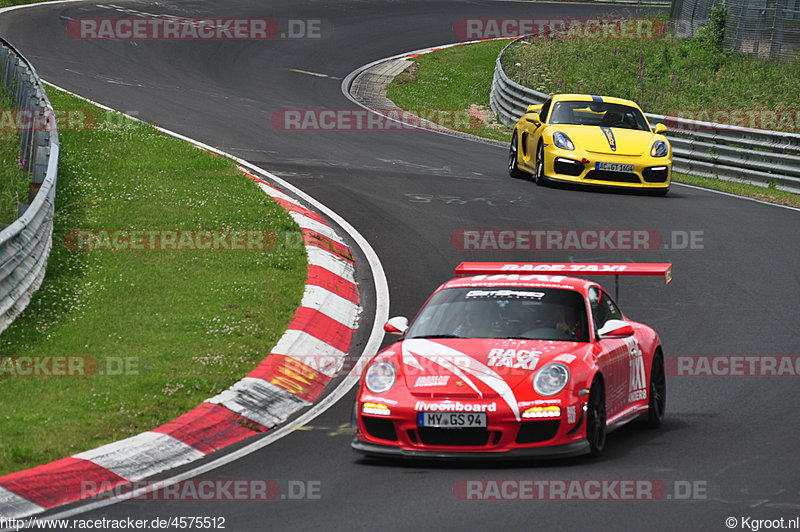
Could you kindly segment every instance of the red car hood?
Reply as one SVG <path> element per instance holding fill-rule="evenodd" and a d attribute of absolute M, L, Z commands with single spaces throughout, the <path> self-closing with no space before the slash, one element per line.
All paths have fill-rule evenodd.
<path fill-rule="evenodd" d="M 415 396 L 433 398 L 478 398 L 501 397 L 509 404 L 516 401 L 514 392 L 520 387 L 526 392 L 524 398 L 528 398 L 534 393 L 531 384 L 531 376 L 547 363 L 559 359 L 568 363 L 585 356 L 591 348 L 591 344 L 574 342 L 531 340 L 473 339 L 406 339 L 394 348 L 398 368 L 404 377 L 407 388 Z"/>

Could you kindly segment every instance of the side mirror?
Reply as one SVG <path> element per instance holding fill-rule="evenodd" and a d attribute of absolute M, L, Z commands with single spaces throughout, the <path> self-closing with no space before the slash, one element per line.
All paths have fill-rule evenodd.
<path fill-rule="evenodd" d="M 405 333 L 408 328 L 408 318 L 401 316 L 397 316 L 399 317 L 394 317 L 388 320 L 384 326 L 384 332 L 397 336 L 401 336 Z"/>
<path fill-rule="evenodd" d="M 601 339 L 612 338 L 624 338 L 633 335 L 634 331 L 632 325 L 624 321 L 612 319 L 607 321 L 600 330 L 599 328 L 598 334 Z"/>
<path fill-rule="evenodd" d="M 665 124 L 661 123 L 657 123 L 654 128 L 654 133 L 657 134 L 662 134 L 666 132 L 667 128 Z"/>
<path fill-rule="evenodd" d="M 537 112 L 532 112 L 525 115 L 525 117 L 526 121 L 530 122 L 537 126 L 541 125 L 541 121 L 540 116 Z"/>
<path fill-rule="evenodd" d="M 541 104 L 532 104 L 527 107 L 526 113 L 531 113 L 536 112 L 534 113 L 539 113 L 543 105 Z"/>

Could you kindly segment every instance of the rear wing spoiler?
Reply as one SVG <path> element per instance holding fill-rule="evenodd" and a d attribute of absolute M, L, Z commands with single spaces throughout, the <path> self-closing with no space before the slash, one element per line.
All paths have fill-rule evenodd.
<path fill-rule="evenodd" d="M 557 274 L 570 276 L 577 275 L 581 276 L 600 275 L 614 275 L 617 298 L 619 293 L 619 275 L 632 276 L 636 275 L 655 276 L 662 276 L 666 285 L 672 281 L 672 263 L 515 263 L 493 262 L 463 262 L 456 267 L 456 275 L 460 277 L 464 276 L 519 273 L 536 274 Z"/>

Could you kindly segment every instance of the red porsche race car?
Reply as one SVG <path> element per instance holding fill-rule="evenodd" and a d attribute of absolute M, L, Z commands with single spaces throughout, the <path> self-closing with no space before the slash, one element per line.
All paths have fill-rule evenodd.
<path fill-rule="evenodd" d="M 457 277 L 443 284 L 434 292 L 410 325 L 405 317 L 390 318 L 384 329 L 403 338 L 376 355 L 361 377 L 355 407 L 357 435 L 351 447 L 364 455 L 427 458 L 471 458 L 600 455 L 604 449 L 607 431 L 642 416 L 650 427 L 658 427 L 664 419 L 666 395 L 664 355 L 658 335 L 652 328 L 627 318 L 600 284 L 570 275 L 660 275 L 667 284 L 671 281 L 671 264 L 593 263 L 462 263 L 456 270 Z"/>

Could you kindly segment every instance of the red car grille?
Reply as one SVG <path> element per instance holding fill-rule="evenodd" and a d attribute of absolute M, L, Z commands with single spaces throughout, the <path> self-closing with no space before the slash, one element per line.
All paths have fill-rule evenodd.
<path fill-rule="evenodd" d="M 560 420 L 557 419 L 553 420 L 546 420 L 527 422 L 522 422 L 516 439 L 516 443 L 521 444 L 536 443 L 546 441 L 555 437 L 559 428 Z"/>
<path fill-rule="evenodd" d="M 452 446 L 486 446 L 493 432 L 482 429 L 449 429 L 427 428 L 420 428 L 417 432 L 421 443 L 427 445 Z"/>
<path fill-rule="evenodd" d="M 393 441 L 397 441 L 398 439 L 394 424 L 391 420 L 366 416 L 363 416 L 363 421 L 366 431 L 371 437 L 381 439 Z"/>

